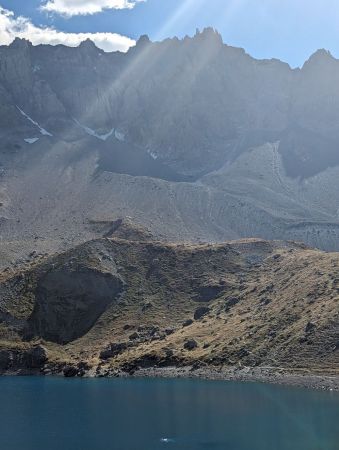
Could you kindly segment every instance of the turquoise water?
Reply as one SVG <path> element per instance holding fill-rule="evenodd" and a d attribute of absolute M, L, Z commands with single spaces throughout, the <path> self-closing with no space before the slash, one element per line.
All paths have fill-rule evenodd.
<path fill-rule="evenodd" d="M 334 393 L 247 383 L 210 382 L 197 380 L 91 379 L 87 380 L 55 378 L 5 378 L 0 378 L 0 450 L 7 450 L 215 450 L 339 450 L 339 395 Z"/>

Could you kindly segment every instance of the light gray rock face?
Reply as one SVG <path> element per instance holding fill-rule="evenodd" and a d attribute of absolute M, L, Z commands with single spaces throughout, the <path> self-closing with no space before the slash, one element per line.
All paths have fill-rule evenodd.
<path fill-rule="evenodd" d="M 101 234 L 103 223 L 108 224 L 120 217 L 129 216 L 134 222 L 148 228 L 155 237 L 171 240 L 200 241 L 220 241 L 242 237 L 261 237 L 269 239 L 296 239 L 327 250 L 339 250 L 339 98 L 337 90 L 339 79 L 339 61 L 323 50 L 317 51 L 301 69 L 292 70 L 288 65 L 277 60 L 255 60 L 242 50 L 224 45 L 219 34 L 208 29 L 192 38 L 170 39 L 155 44 L 143 36 L 128 53 L 104 53 L 88 40 L 75 49 L 62 46 L 32 46 L 29 42 L 17 39 L 12 45 L 0 48 L 0 231 L 2 240 L 0 259 L 4 265 L 20 260 L 33 250 L 44 252 L 56 251 Z"/>

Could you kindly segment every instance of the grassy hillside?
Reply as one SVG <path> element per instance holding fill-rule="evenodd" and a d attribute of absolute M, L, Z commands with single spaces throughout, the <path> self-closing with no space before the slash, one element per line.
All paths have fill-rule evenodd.
<path fill-rule="evenodd" d="M 216 245 L 175 245 L 143 240 L 141 231 L 127 233 L 130 240 L 115 237 L 91 241 L 60 255 L 45 259 L 37 259 L 26 268 L 2 272 L 0 280 L 0 367 L 3 372 L 36 369 L 46 373 L 65 371 L 82 375 L 88 371 L 108 374 L 117 369 L 131 372 L 140 367 L 195 366 L 270 366 L 291 369 L 306 369 L 330 374 L 339 373 L 339 255 L 317 251 L 300 244 L 258 240 L 245 240 Z"/>

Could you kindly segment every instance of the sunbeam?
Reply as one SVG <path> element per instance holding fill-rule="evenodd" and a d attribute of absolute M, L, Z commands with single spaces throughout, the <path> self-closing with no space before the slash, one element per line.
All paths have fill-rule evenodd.
<path fill-rule="evenodd" d="M 177 7 L 165 23 L 160 26 L 156 34 L 156 39 L 162 39 L 165 37 L 173 35 L 175 32 L 175 26 L 184 22 L 188 22 L 193 15 L 200 11 L 203 6 L 206 6 L 206 0 L 184 0 L 179 7 Z"/>

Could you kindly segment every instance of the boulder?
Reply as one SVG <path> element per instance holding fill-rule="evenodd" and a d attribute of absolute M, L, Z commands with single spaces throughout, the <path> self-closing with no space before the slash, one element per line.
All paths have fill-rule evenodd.
<path fill-rule="evenodd" d="M 129 347 L 128 343 L 122 342 L 124 343 L 113 343 L 111 344 L 105 349 L 100 353 L 100 359 L 105 360 L 112 358 L 124 352 Z"/>
<path fill-rule="evenodd" d="M 197 309 L 194 314 L 194 318 L 195 320 L 199 320 L 206 315 L 210 313 L 210 311 L 211 311 L 209 307 L 206 307 L 202 306 Z"/>
<path fill-rule="evenodd" d="M 78 368 L 74 367 L 76 366 L 67 366 L 63 369 L 63 373 L 64 377 L 69 378 L 76 377 L 78 374 Z"/>
<path fill-rule="evenodd" d="M 305 328 L 305 332 L 307 333 L 311 333 L 316 327 L 317 326 L 313 323 L 311 322 L 308 322 Z"/>
<path fill-rule="evenodd" d="M 139 339 L 140 336 L 138 332 L 135 332 L 129 336 L 130 341 L 131 340 L 135 340 Z"/>
<path fill-rule="evenodd" d="M 233 307 L 234 306 L 239 303 L 240 299 L 237 297 L 229 297 L 226 301 L 225 307 L 226 311 Z"/>
<path fill-rule="evenodd" d="M 193 339 L 188 339 L 184 344 L 184 349 L 190 351 L 191 351 L 197 348 L 198 346 L 198 345 L 197 341 Z"/>

